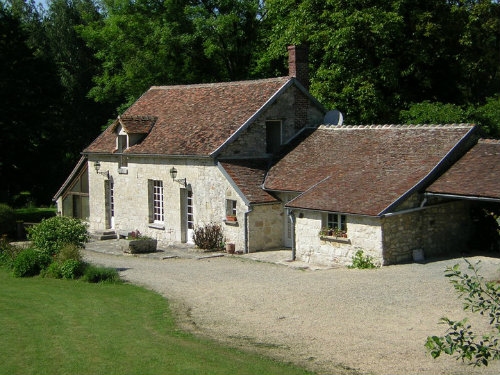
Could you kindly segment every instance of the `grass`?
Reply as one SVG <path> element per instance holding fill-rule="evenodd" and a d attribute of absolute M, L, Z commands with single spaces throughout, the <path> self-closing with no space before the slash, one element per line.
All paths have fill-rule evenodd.
<path fill-rule="evenodd" d="M 128 284 L 90 284 L 78 281 L 36 278 L 14 278 L 4 269 L 0 270 L 0 374 L 54 374 L 121 374 L 276 374 L 308 374 L 305 370 L 253 354 L 241 352 L 181 331 L 175 326 L 166 300 L 153 292 Z"/>

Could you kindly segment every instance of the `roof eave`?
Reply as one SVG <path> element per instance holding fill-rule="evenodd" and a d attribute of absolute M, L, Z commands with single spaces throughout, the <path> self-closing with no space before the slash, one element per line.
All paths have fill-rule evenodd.
<path fill-rule="evenodd" d="M 87 158 L 84 156 L 82 156 L 77 163 L 63 184 L 51 200 L 55 202 L 59 198 L 78 172 L 86 160 Z"/>
<path fill-rule="evenodd" d="M 477 196 L 466 195 L 456 194 L 445 193 L 429 192 L 425 192 L 426 197 L 427 196 L 433 196 L 447 198 L 453 199 L 470 200 L 479 201 L 496 202 L 500 202 L 500 198 L 487 197 Z"/>

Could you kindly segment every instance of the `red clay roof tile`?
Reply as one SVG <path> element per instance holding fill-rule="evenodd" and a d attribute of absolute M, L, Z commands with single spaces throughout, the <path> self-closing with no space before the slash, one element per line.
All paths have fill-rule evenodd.
<path fill-rule="evenodd" d="M 472 128 L 472 125 L 422 125 L 418 126 L 392 125 L 370 126 L 322 126 L 271 168 L 266 178 L 264 188 L 272 190 L 305 192 L 291 202 L 286 206 L 326 211 L 369 215 L 376 216 L 422 180 Z"/>
<path fill-rule="evenodd" d="M 262 189 L 262 185 L 268 165 L 267 160 L 228 160 L 220 163 L 221 165 L 249 201 L 251 203 L 269 203 L 279 201 L 277 198 Z"/>
<path fill-rule="evenodd" d="M 427 191 L 433 193 L 458 195 L 489 198 L 500 199 L 500 140 L 488 140 L 482 139 L 456 163 L 430 186 Z"/>
<path fill-rule="evenodd" d="M 282 87 L 292 78 L 289 77 L 277 78 L 249 81 L 173 86 L 153 86 L 145 93 L 124 113 L 122 117 L 151 116 L 158 118 L 149 134 L 142 142 L 129 148 L 126 152 L 137 154 L 192 155 L 208 156 L 220 146 L 271 98 Z M 113 124 L 106 130 L 86 149 L 83 153 L 112 153 L 116 146 Z"/>

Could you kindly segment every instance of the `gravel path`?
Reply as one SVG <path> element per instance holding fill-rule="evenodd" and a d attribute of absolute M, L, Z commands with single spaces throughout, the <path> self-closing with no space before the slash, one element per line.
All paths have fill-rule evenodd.
<path fill-rule="evenodd" d="M 235 346 L 260 352 L 278 359 L 292 362 L 318 372 L 330 374 L 497 374 L 500 367 L 498 361 L 487 368 L 475 369 L 447 356 L 432 360 L 423 346 L 428 335 L 443 333 L 444 327 L 436 323 L 444 314 L 454 320 L 466 316 L 451 285 L 443 276 L 444 267 L 463 261 L 455 259 L 430 263 L 401 265 L 372 270 L 351 270 L 342 268 L 316 271 L 303 271 L 280 265 L 258 262 L 238 257 L 228 257 L 205 259 L 155 259 L 140 257 L 109 255 L 86 250 L 85 257 L 88 261 L 121 269 L 120 274 L 128 281 L 148 287 L 168 298 L 181 326 L 191 331 Z M 500 260 L 496 258 L 472 257 L 470 261 L 482 260 L 482 275 L 500 278 Z"/>

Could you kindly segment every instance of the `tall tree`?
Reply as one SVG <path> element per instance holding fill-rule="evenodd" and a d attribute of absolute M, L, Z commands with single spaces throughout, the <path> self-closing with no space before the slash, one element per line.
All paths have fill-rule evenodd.
<path fill-rule="evenodd" d="M 261 67 L 274 61 L 290 43 L 309 43 L 312 73 L 311 91 L 328 107 L 336 107 L 346 113 L 348 121 L 361 123 L 393 121 L 397 120 L 399 111 L 411 103 L 426 100 L 460 104 L 484 101 L 486 96 L 499 91 L 499 3 L 488 0 L 424 0 L 415 2 L 410 0 L 365 0 L 361 1 L 333 0 L 266 0 L 268 22 L 272 25 L 268 39 L 270 47 L 260 63 Z"/>
<path fill-rule="evenodd" d="M 129 105 L 151 85 L 209 82 L 225 80 L 243 79 L 248 77 L 253 45 L 257 39 L 259 0 L 168 0 L 162 1 L 140 0 L 103 0 L 104 19 L 80 28 L 81 34 L 88 44 L 97 50 L 96 57 L 101 61 L 103 70 L 95 79 L 95 85 L 91 91 L 91 96 L 98 101 L 108 101 L 115 98 L 120 98 L 124 104 L 121 109 Z"/>
<path fill-rule="evenodd" d="M 25 190 L 32 191 L 37 197 L 48 193 L 44 187 L 45 183 L 50 177 L 50 172 L 56 164 L 48 152 L 59 131 L 58 126 L 57 104 L 59 92 L 55 71 L 39 50 L 30 46 L 32 39 L 29 32 L 32 27 L 40 27 L 36 24 L 38 18 L 30 16 L 25 12 L 23 20 L 19 9 L 12 8 L 3 2 L 0 6 L 0 103 L 0 130 L 2 134 L 0 138 L 0 199 L 7 201 L 15 194 Z"/>

